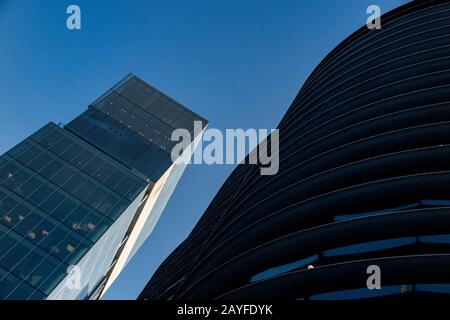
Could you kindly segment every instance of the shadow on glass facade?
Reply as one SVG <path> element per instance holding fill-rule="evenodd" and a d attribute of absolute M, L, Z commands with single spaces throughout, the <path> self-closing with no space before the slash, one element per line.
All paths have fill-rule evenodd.
<path fill-rule="evenodd" d="M 134 75 L 130 75 L 112 89 L 105 95 L 91 105 L 89 109 L 66 126 L 66 128 L 127 166 L 136 170 L 153 181 L 157 181 L 171 165 L 171 151 L 176 143 L 171 140 L 172 131 L 179 128 L 188 129 L 194 137 L 194 121 L 198 120 L 206 124 L 205 120 L 157 90 L 145 83 Z"/>

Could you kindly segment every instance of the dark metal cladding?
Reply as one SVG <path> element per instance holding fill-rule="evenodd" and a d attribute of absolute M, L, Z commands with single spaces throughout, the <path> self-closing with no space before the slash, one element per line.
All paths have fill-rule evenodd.
<path fill-rule="evenodd" d="M 276 176 L 261 176 L 257 165 L 239 165 L 222 187 L 190 235 L 161 265 L 140 295 L 138 299 L 248 299 L 257 298 L 302 299 L 343 299 L 450 295 L 450 77 L 450 4 L 446 1 L 418 1 L 406 4 L 382 16 L 382 29 L 370 31 L 365 25 L 346 39 L 323 60 L 309 77 L 280 123 L 280 170 Z M 367 290 L 367 268 L 370 264 L 380 266 L 382 274 L 382 290 Z"/>

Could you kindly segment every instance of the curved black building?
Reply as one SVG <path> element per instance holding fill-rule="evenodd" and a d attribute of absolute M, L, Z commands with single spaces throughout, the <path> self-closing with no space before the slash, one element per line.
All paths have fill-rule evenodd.
<path fill-rule="evenodd" d="M 419 1 L 406 4 L 384 15 L 381 30 L 369 30 L 364 26 L 346 39 L 323 60 L 309 77 L 280 123 L 280 172 L 273 176 L 261 176 L 257 165 L 241 165 L 232 173 L 187 239 L 164 261 L 140 295 L 139 299 L 238 299 L 242 298 L 315 299 L 348 299 L 378 297 L 440 296 L 450 294 L 450 3 L 441 1 Z M 380 266 L 382 287 L 379 291 L 366 289 L 367 268 L 372 265 Z"/>

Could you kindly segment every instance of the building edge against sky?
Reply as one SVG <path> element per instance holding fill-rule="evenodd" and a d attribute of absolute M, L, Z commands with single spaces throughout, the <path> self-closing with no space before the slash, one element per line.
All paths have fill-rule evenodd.
<path fill-rule="evenodd" d="M 66 125 L 57 125 L 50 123 L 0 157 L 0 299 L 98 299 L 107 290 L 152 231 L 185 168 L 186 164 L 201 136 L 201 132 L 194 132 L 194 121 L 202 121 L 204 130 L 207 121 L 135 76 L 130 74 L 93 103 L 86 111 Z M 188 129 L 195 137 L 192 147 L 172 164 L 171 151 L 175 142 L 170 141 L 172 131 L 179 128 Z M 66 273 L 75 265 L 75 273 Z M 78 279 L 73 286 L 74 274 Z"/>
<path fill-rule="evenodd" d="M 97 297 L 92 296 L 92 298 L 100 298 L 112 284 L 126 265 L 152 232 L 185 169 L 188 162 L 198 144 L 207 125 L 207 121 L 193 112 L 132 74 L 130 74 L 103 96 L 93 103 L 93 107 L 101 109 L 121 124 L 131 121 L 128 126 L 142 138 L 147 137 L 151 142 L 160 144 L 159 152 L 164 155 L 157 158 L 159 162 L 153 162 L 154 152 L 143 160 L 129 163 L 128 159 L 124 160 L 134 170 L 141 170 L 149 179 L 149 185 L 130 223 L 106 275 L 101 283 L 97 283 L 96 291 Z M 175 143 L 171 139 L 172 131 L 181 128 L 189 129 L 193 139 L 190 147 L 172 164 L 171 151 Z M 111 140 L 111 128 L 97 132 L 95 144 L 98 148 L 102 149 L 102 141 L 97 138 L 106 132 L 106 136 Z M 132 152 L 143 147 L 119 139 L 118 143 L 123 143 L 127 146 L 126 153 Z M 87 119 L 82 115 L 82 129 L 78 131 L 87 139 L 93 137 L 89 131 L 92 127 L 85 129 L 83 121 Z M 194 126 L 194 121 L 202 121 L 204 130 L 195 133 Z M 109 151 L 115 155 L 123 156 L 123 150 Z M 99 121 L 95 120 L 94 126 L 103 122 L 103 118 Z M 157 170 L 147 170 L 158 166 Z M 130 115 L 131 110 L 136 113 Z M 71 124 L 67 125 L 71 131 Z M 76 118 L 72 123 L 78 122 Z M 72 130 L 76 132 L 79 127 Z M 148 111 L 150 116 L 146 117 Z M 150 167 L 146 162 L 150 162 Z"/>
<path fill-rule="evenodd" d="M 123 251 L 118 257 L 117 262 L 113 267 L 104 288 L 102 295 L 111 285 L 126 265 L 152 232 L 187 165 L 188 161 L 200 142 L 205 126 L 202 132 L 197 135 L 189 148 L 174 162 L 154 185 L 146 200 L 142 204 L 142 212 L 134 218 L 135 222 L 128 236 L 128 240 L 123 247 Z"/>

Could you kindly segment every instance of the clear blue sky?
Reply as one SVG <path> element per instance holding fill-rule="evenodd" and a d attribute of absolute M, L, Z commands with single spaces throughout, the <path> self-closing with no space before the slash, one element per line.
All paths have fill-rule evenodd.
<path fill-rule="evenodd" d="M 383 13 L 408 1 L 396 0 L 270 0 L 161 0 L 157 1 L 145 0 L 0 0 L 0 153 L 4 152 L 48 122 L 67 122 L 83 111 L 88 105 L 127 73 L 132 72 L 210 121 L 210 128 L 274 128 L 311 71 L 329 51 L 367 20 L 366 8 L 370 3 L 379 5 Z M 186 171 L 153 233 L 106 295 L 105 299 L 135 299 L 157 267 L 188 234 L 234 166 L 190 165 Z M 82 14 L 82 30 L 70 32 L 66 27 L 66 7 L 71 4 L 80 5 Z"/>

